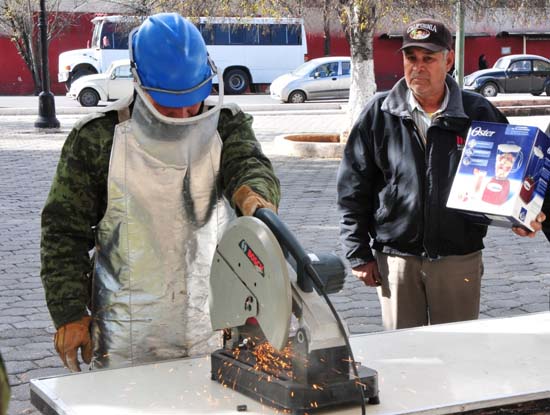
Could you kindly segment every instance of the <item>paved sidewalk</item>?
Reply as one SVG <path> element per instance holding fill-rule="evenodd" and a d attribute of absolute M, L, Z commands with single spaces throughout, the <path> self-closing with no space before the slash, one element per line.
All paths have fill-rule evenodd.
<path fill-rule="evenodd" d="M 81 115 L 59 115 L 63 130 L 57 133 L 37 133 L 33 127 L 35 116 L 15 116 L 3 115 L 0 120 L 0 225 L 0 349 L 6 361 L 13 394 L 9 414 L 36 414 L 29 401 L 28 381 L 32 378 L 65 373 L 53 348 L 52 337 L 54 330 L 45 305 L 39 274 L 39 238 L 40 212 L 48 191 L 62 144 L 70 127 Z M 335 177 L 339 160 L 329 159 L 304 159 L 281 156 L 273 144 L 274 137 L 282 133 L 339 131 L 345 124 L 344 113 L 305 114 L 289 113 L 259 113 L 255 115 L 254 128 L 265 150 L 271 157 L 282 184 L 283 196 L 279 214 L 308 250 L 315 252 L 333 252 L 341 254 L 338 239 L 338 217 L 335 205 Z M 542 234 L 535 239 L 519 238 L 506 229 L 491 228 L 486 241 L 487 248 L 484 252 L 485 264 L 482 292 L 482 318 L 515 315 L 548 310 L 550 286 L 550 247 Z M 349 277 L 342 292 L 331 297 L 353 333 L 369 332 L 381 329 L 380 312 L 375 292 Z M 544 128 L 550 117 L 534 117 L 510 121 L 535 124 Z"/>

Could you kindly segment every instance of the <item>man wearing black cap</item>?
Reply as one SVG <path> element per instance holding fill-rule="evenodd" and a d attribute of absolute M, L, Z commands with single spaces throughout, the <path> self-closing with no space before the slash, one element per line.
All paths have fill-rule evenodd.
<path fill-rule="evenodd" d="M 483 269 L 481 254 L 487 227 L 472 222 L 458 212 L 445 208 L 453 178 L 457 169 L 468 128 L 473 120 L 506 123 L 506 118 L 488 101 L 480 95 L 461 90 L 447 73 L 454 63 L 451 34 L 442 22 L 430 19 L 421 19 L 411 23 L 404 32 L 402 49 L 405 76 L 388 92 L 377 94 L 370 100 L 351 132 L 338 173 L 338 203 L 341 214 L 341 238 L 354 275 L 368 286 L 377 286 L 385 330 L 474 319 L 479 315 L 480 286 Z M 535 236 L 522 229 L 513 229 L 519 236 Z M 541 223 L 533 221 L 532 225 L 536 232 L 541 229 Z M 542 212 L 537 219 L 541 222 L 546 218 Z"/>

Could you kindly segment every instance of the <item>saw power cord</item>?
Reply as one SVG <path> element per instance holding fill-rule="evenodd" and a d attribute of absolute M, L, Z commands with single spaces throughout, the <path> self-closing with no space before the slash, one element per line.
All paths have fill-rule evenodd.
<path fill-rule="evenodd" d="M 361 396 L 361 411 L 362 415 L 366 414 L 365 396 L 364 389 L 361 382 L 357 368 L 357 364 L 355 360 L 351 346 L 346 332 L 340 317 L 325 291 L 324 286 L 317 272 L 310 261 L 305 265 L 305 269 L 311 279 L 326 302 L 334 316 L 338 326 L 344 338 L 348 352 L 351 366 L 356 380 L 356 385 L 358 386 Z"/>
<path fill-rule="evenodd" d="M 356 380 L 355 384 L 359 389 L 361 396 L 361 405 L 362 415 L 366 415 L 365 397 L 365 393 L 358 371 L 357 366 L 346 331 L 338 313 L 329 298 L 324 288 L 324 284 L 313 266 L 311 259 L 292 233 L 273 211 L 265 208 L 256 209 L 254 216 L 265 223 L 279 241 L 284 241 L 286 247 L 296 262 L 297 282 L 300 289 L 307 291 L 312 291 L 310 285 L 304 278 L 306 274 L 325 300 L 331 311 L 336 321 L 340 331 L 343 337 L 348 351 L 350 363 Z"/>

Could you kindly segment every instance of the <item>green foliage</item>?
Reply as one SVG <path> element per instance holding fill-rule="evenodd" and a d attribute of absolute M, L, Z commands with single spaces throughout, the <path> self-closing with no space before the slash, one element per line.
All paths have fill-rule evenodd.
<path fill-rule="evenodd" d="M 113 2 L 125 7 L 135 14 L 142 15 L 148 15 L 161 12 L 176 12 L 191 19 L 201 17 L 213 16 L 224 17 L 242 17 L 265 16 L 270 17 L 299 16 L 301 8 L 301 1 L 269 0 L 213 0 L 191 1 L 169 0 L 113 0 Z"/>

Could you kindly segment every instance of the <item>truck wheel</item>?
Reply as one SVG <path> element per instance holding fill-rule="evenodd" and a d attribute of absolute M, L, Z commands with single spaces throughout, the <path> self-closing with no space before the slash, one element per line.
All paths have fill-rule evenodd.
<path fill-rule="evenodd" d="M 240 69 L 230 69 L 224 76 L 224 87 L 225 93 L 230 94 L 241 94 L 245 92 L 249 86 L 250 81 L 247 73 Z"/>
<path fill-rule="evenodd" d="M 78 97 L 78 100 L 81 105 L 85 107 L 90 107 L 95 106 L 97 105 L 99 101 L 99 97 L 98 93 L 94 90 L 90 88 L 85 88 L 85 89 L 81 91 Z"/>

